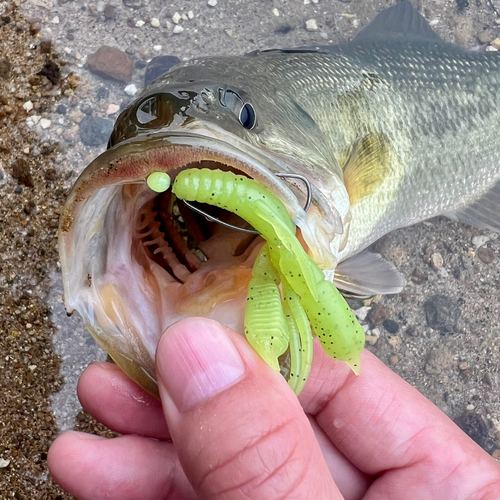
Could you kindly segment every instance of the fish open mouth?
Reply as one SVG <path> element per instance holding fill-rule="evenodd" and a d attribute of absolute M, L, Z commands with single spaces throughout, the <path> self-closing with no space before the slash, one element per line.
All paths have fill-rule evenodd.
<path fill-rule="evenodd" d="M 177 312 L 192 315 L 210 315 L 216 307 L 226 301 L 236 299 L 241 293 L 245 293 L 251 276 L 251 270 L 257 253 L 263 242 L 262 238 L 252 232 L 252 228 L 242 219 L 234 214 L 208 205 L 200 205 L 194 207 L 179 200 L 169 190 L 155 195 L 141 206 L 135 206 L 132 218 L 135 222 L 135 231 L 133 232 L 131 250 L 136 261 L 141 263 L 144 268 L 152 272 L 161 272 L 166 275 L 161 279 L 171 287 L 177 285 L 177 294 L 170 298 Z M 221 170 L 230 170 L 240 175 L 243 173 L 220 162 L 202 160 L 194 164 L 190 163 L 181 168 L 205 168 Z M 128 186 L 124 189 L 135 191 L 136 187 Z M 206 216 L 200 215 L 194 208 L 206 214 Z"/>
<path fill-rule="evenodd" d="M 281 199 L 292 217 L 307 231 L 307 220 L 316 209 L 307 214 L 302 209 L 306 195 L 296 183 L 290 184 L 276 177 L 273 173 L 286 171 L 287 165 L 256 150 L 252 154 L 212 138 L 174 133 L 164 136 L 129 140 L 110 149 L 91 163 L 77 181 L 68 199 L 60 222 L 59 243 L 64 285 L 64 300 L 68 313 L 77 310 L 97 341 L 128 374 L 151 392 L 155 392 L 155 384 L 145 379 L 154 378 L 154 357 L 158 341 L 163 331 L 174 322 L 189 316 L 203 316 L 215 319 L 242 333 L 247 289 L 252 273 L 252 267 L 263 240 L 259 235 L 237 230 L 207 219 L 176 198 L 171 191 L 156 193 L 147 186 L 146 179 L 153 172 L 167 172 L 172 180 L 180 171 L 189 168 L 204 168 L 226 170 L 249 177 L 264 185 Z M 249 230 L 250 226 L 234 214 L 208 206 L 200 206 L 204 212 L 227 224 Z"/>

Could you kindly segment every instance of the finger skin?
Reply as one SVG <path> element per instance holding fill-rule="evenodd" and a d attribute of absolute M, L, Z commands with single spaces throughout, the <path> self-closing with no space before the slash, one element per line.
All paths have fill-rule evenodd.
<path fill-rule="evenodd" d="M 337 448 L 331 441 L 316 421 L 314 417 L 308 416 L 310 422 L 315 434 L 315 436 L 318 441 L 329 470 L 336 484 L 343 496 L 344 500 L 357 500 L 362 499 L 374 479 L 364 474 L 352 465 L 349 461 Z"/>
<path fill-rule="evenodd" d="M 180 466 L 172 444 L 137 436 L 124 436 L 112 439 L 107 439 L 91 435 L 70 431 L 64 433 L 56 439 L 49 451 L 48 458 L 49 471 L 54 480 L 70 493 L 80 500 L 157 500 L 161 499 L 176 500 L 193 500 L 197 499 Z"/>
<path fill-rule="evenodd" d="M 310 424 L 295 396 L 281 376 L 270 369 L 239 335 L 214 322 L 190 318 L 179 323 L 166 332 L 160 341 L 157 351 L 157 372 L 162 400 L 170 432 L 186 475 L 201 498 L 209 500 L 298 499 L 332 500 L 342 498 L 332 479 Z M 173 400 L 166 384 L 172 384 L 165 378 L 177 376 L 183 370 L 189 370 L 196 361 L 196 340 L 207 336 L 207 327 L 223 330 L 240 355 L 245 367 L 244 375 L 230 387 L 181 412 Z"/>
<path fill-rule="evenodd" d="M 77 389 L 79 398 L 84 410 L 113 431 L 124 434 L 137 434 L 162 439 L 170 438 L 160 401 L 148 394 L 128 377 L 122 371 L 118 366 L 111 363 L 102 363 L 94 362 L 88 366 L 80 378 Z"/>
<path fill-rule="evenodd" d="M 495 498 L 500 498 L 500 468 L 498 463 L 458 428 L 450 419 L 415 389 L 401 379 L 372 354 L 364 351 L 362 361 L 362 373 L 358 378 L 322 353 L 320 347 L 315 345 L 315 361 L 308 385 L 301 397 L 305 410 L 315 416 L 317 422 L 344 455 L 358 468 L 369 475 L 382 475 L 371 487 L 366 496 L 366 500 L 379 499 L 410 499 L 487 498 L 490 493 Z"/>
<path fill-rule="evenodd" d="M 161 439 L 170 438 L 160 402 L 155 398 L 151 404 L 148 395 L 115 365 L 110 363 L 92 363 L 87 368 L 80 379 L 78 386 L 78 392 L 80 400 L 85 411 L 114 431 L 125 434 L 137 434 Z M 354 467 L 337 449 L 312 417 L 309 420 L 318 441 L 329 470 L 340 491 L 346 500 L 352 500 L 361 499 L 372 481 Z M 118 492 L 119 485 L 115 487 Z"/>

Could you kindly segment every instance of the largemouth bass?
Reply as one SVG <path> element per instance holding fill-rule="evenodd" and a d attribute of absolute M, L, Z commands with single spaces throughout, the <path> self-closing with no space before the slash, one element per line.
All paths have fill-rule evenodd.
<path fill-rule="evenodd" d="M 78 311 L 97 341 L 129 375 L 151 392 L 155 391 L 154 354 L 159 337 L 168 326 L 186 316 L 199 315 L 214 318 L 242 333 L 245 299 L 254 261 L 263 243 L 259 236 L 232 228 L 250 229 L 233 214 L 203 206 L 198 208 L 211 217 L 211 222 L 174 198 L 170 190 L 159 194 L 149 189 L 145 181 L 153 172 L 167 172 L 172 179 L 185 168 L 206 168 L 232 171 L 258 181 L 282 201 L 299 230 L 298 236 L 311 257 L 338 287 L 353 294 L 398 293 L 405 281 L 393 265 L 365 248 L 388 232 L 439 215 L 500 231 L 500 148 L 496 141 L 500 99 L 500 58 L 497 52 L 476 52 L 442 41 L 410 3 L 402 2 L 382 12 L 350 42 L 342 45 L 259 51 L 239 57 L 206 57 L 179 64 L 152 82 L 118 118 L 106 152 L 93 161 L 80 176 L 68 198 L 60 223 L 60 248 L 66 309 Z"/>

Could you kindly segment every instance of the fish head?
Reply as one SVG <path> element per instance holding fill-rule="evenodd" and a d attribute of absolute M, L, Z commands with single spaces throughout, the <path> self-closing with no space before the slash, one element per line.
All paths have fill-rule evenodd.
<path fill-rule="evenodd" d="M 242 78 L 229 78 L 228 60 L 218 72 L 213 62 L 182 66 L 157 79 L 118 118 L 109 141 L 108 150 L 95 159 L 79 177 L 68 197 L 60 221 L 59 244 L 64 286 L 64 300 L 68 313 L 77 310 L 95 339 L 128 374 L 150 392 L 156 393 L 154 358 L 158 341 L 164 329 L 182 318 L 197 315 L 215 319 L 242 333 L 246 294 L 254 260 L 263 242 L 261 237 L 206 220 L 174 197 L 171 192 L 155 193 L 145 181 L 152 172 L 166 172 L 172 180 L 184 168 L 204 168 L 229 170 L 246 175 L 264 185 L 282 200 L 300 231 L 303 243 L 314 260 L 325 270 L 333 271 L 348 211 L 348 200 L 340 175 L 334 171 L 324 172 L 324 162 L 314 127 L 300 129 L 300 120 L 308 120 L 299 108 L 280 94 L 273 100 L 262 95 L 258 81 L 246 89 Z M 300 174 L 312 184 L 312 205 L 304 211 L 308 195 L 306 185 L 290 177 L 280 177 L 275 174 Z M 245 223 L 233 214 L 218 210 L 212 215 L 227 224 L 244 227 Z M 341 202 L 336 206 L 330 202 L 336 196 Z M 214 207 L 203 207 L 208 213 Z"/>

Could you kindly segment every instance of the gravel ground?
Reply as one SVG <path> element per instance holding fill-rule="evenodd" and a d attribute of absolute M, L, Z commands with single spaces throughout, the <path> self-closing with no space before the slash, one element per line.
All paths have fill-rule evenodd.
<path fill-rule="evenodd" d="M 104 148 L 110 128 L 120 109 L 133 99 L 134 89 L 142 89 L 147 61 L 157 55 L 172 55 L 183 59 L 201 55 L 236 54 L 263 48 L 344 42 L 392 1 L 306 0 L 221 0 L 212 7 L 205 0 L 168 2 L 140 0 L 89 3 L 81 0 L 0 1 L 0 397 L 0 499 L 69 499 L 48 477 L 45 458 L 51 441 L 61 430 L 75 427 L 106 435 L 110 433 L 81 411 L 75 393 L 77 378 L 90 359 L 104 359 L 76 315 L 67 319 L 61 301 L 61 282 L 56 239 L 58 217 L 66 194 L 80 172 Z M 500 457 L 499 325 L 500 241 L 498 235 L 439 218 L 389 235 L 375 246 L 396 264 L 410 281 L 402 294 L 353 304 L 367 329 L 367 347 L 436 404 L 493 456 Z M 467 6 L 465 0 L 421 0 L 416 3 L 443 39 L 483 50 L 500 46 L 500 1 L 478 0 Z M 105 45 L 121 48 L 134 64 L 123 62 L 114 80 L 91 73 L 96 68 L 89 56 Z"/>

